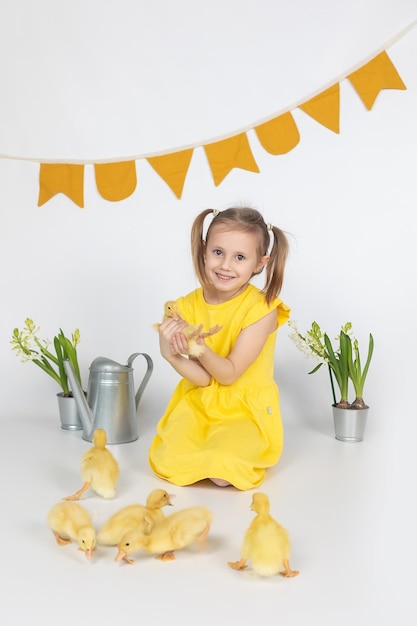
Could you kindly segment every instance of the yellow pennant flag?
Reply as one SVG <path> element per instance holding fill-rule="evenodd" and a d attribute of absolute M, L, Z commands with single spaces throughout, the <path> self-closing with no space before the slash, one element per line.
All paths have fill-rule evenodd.
<path fill-rule="evenodd" d="M 254 129 L 261 144 L 264 149 L 271 154 L 275 155 L 284 154 L 290 151 L 299 143 L 300 137 L 298 129 L 290 112 L 287 112 L 265 123 L 258 125 Z"/>
<path fill-rule="evenodd" d="M 150 157 L 146 159 L 149 163 L 158 174 L 167 184 L 178 198 L 181 198 L 182 193 L 186 177 L 193 152 L 193 148 L 170 154 L 163 155 L 156 157 Z"/>
<path fill-rule="evenodd" d="M 135 191 L 137 182 L 135 161 L 125 161 L 122 162 L 94 164 L 96 183 L 98 191 L 103 198 L 109 201 L 120 201 L 126 199 Z"/>
<path fill-rule="evenodd" d="M 42 206 L 56 194 L 61 193 L 66 195 L 76 204 L 82 209 L 84 205 L 83 187 L 84 181 L 84 165 L 80 164 L 68 164 L 54 163 L 52 164 L 41 164 L 39 177 L 40 183 L 38 206 Z"/>
<path fill-rule="evenodd" d="M 348 78 L 368 110 L 370 111 L 379 93 L 383 89 L 393 89 L 406 90 L 407 88 L 400 77 L 396 69 L 385 51 L 384 51 L 358 70 L 349 75 Z"/>
<path fill-rule="evenodd" d="M 340 101 L 340 92 L 339 83 L 335 84 L 298 107 L 311 117 L 324 126 L 335 133 L 339 133 Z"/>
<path fill-rule="evenodd" d="M 208 144 L 203 146 L 211 169 L 215 185 L 219 185 L 222 181 L 233 168 L 238 168 L 254 172 L 259 173 L 259 169 L 254 159 L 246 134 L 242 133 L 228 139 Z"/>

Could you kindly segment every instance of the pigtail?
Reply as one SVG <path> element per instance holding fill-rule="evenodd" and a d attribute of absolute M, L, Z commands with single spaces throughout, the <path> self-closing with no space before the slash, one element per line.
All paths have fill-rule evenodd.
<path fill-rule="evenodd" d="M 191 234 L 191 248 L 192 260 L 196 276 L 201 285 L 206 284 L 207 280 L 206 278 L 204 258 L 205 254 L 205 242 L 203 238 L 204 224 L 205 219 L 210 213 L 213 214 L 213 209 L 206 209 L 199 214 L 195 219 L 192 225 Z"/>
<path fill-rule="evenodd" d="M 289 250 L 288 240 L 284 232 L 276 226 L 268 225 L 268 228 L 273 240 L 272 246 L 270 252 L 270 258 L 266 268 L 266 281 L 263 291 L 267 304 L 270 304 L 275 297 L 278 296 L 281 291 L 283 283 L 285 266 Z"/>

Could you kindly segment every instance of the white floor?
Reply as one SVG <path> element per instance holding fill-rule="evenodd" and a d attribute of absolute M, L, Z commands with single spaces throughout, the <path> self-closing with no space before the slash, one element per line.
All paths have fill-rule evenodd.
<path fill-rule="evenodd" d="M 375 420 L 368 422 L 365 440 L 357 445 L 335 441 L 330 417 L 320 428 L 287 424 L 285 450 L 278 466 L 270 471 L 260 489 L 269 495 L 273 515 L 289 531 L 293 544 L 291 566 L 301 574 L 292 580 L 279 577 L 261 579 L 249 571 L 237 572 L 227 567 L 227 561 L 239 559 L 242 536 L 254 515 L 249 508 L 252 492 L 239 492 L 230 487 L 223 489 L 207 483 L 179 489 L 155 478 L 147 465 L 147 450 L 155 424 L 143 418 L 138 441 L 110 448 L 120 463 L 121 475 L 115 500 L 104 500 L 89 491 L 81 502 L 92 514 L 98 528 L 114 511 L 129 503 L 144 502 L 149 491 L 162 485 L 175 495 L 175 508 L 204 504 L 211 508 L 215 517 L 205 553 L 195 548 L 179 551 L 175 562 L 162 562 L 150 556 L 138 555 L 134 564 L 114 563 L 115 549 L 99 547 L 91 563 L 73 545 L 58 547 L 44 520 L 50 507 L 80 486 L 79 467 L 82 453 L 92 445 L 82 440 L 80 432 L 63 431 L 54 419 L 37 417 L 2 420 L 2 447 L 1 580 L 0 625 L 9 626 L 33 623 L 44 625 L 125 624 L 159 625 L 163 623 L 238 625 L 266 623 L 289 626 L 369 626 L 413 626 L 417 623 L 416 594 L 416 534 L 415 492 L 407 449 L 413 454 L 413 440 L 399 444 L 400 432 L 394 440 Z"/>

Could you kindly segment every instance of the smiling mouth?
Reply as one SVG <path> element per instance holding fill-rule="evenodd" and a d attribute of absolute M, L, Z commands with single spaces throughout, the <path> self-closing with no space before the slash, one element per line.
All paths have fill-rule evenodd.
<path fill-rule="evenodd" d="M 227 282 L 228 281 L 232 280 L 234 277 L 232 276 L 220 274 L 216 272 L 216 276 L 218 279 L 218 280 Z"/>

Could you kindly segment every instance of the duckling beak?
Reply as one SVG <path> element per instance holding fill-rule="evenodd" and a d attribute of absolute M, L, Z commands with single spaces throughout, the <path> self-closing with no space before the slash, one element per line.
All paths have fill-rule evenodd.
<path fill-rule="evenodd" d="M 123 550 L 119 550 L 114 560 L 116 561 L 114 562 L 119 562 L 124 559 L 127 555 L 127 553 L 122 551 Z"/>
<path fill-rule="evenodd" d="M 87 560 L 91 561 L 93 558 L 94 551 L 93 549 L 89 549 L 85 551 L 85 553 Z"/>
<path fill-rule="evenodd" d="M 124 560 L 127 564 L 131 564 L 130 565 L 134 563 L 134 559 L 132 559 L 128 558 L 127 553 L 124 552 L 120 550 L 119 551 L 114 560 L 117 562 Z"/>
<path fill-rule="evenodd" d="M 171 502 L 171 499 L 174 499 L 176 496 L 176 494 L 168 494 L 168 505 L 173 506 L 173 502 Z"/>

